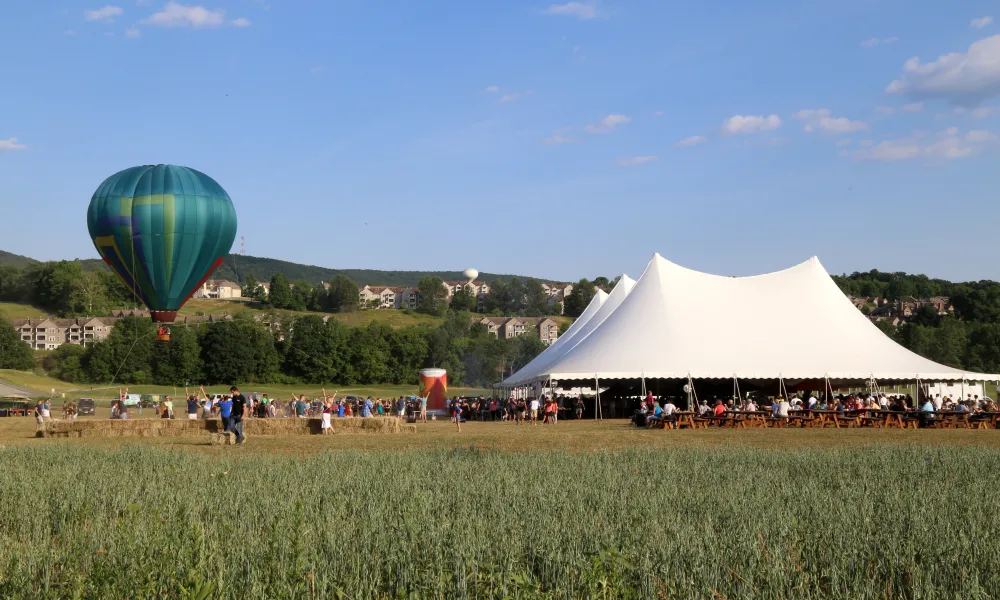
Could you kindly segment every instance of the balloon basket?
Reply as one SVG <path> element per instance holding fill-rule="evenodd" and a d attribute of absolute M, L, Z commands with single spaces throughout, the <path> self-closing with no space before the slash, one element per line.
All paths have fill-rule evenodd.
<path fill-rule="evenodd" d="M 165 343 L 169 343 L 171 339 L 170 329 L 165 327 L 160 327 L 157 332 L 156 336 L 157 342 Z"/>

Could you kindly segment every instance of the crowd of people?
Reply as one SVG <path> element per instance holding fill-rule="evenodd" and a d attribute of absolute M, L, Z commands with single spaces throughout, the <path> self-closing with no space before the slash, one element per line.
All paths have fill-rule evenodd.
<path fill-rule="evenodd" d="M 897 412 L 920 418 L 922 422 L 929 422 L 937 413 L 967 413 L 971 415 L 999 412 L 1000 408 L 993 399 L 968 393 L 965 399 L 950 397 L 946 395 L 921 396 L 922 401 L 918 403 L 908 394 L 881 393 L 842 394 L 838 395 L 816 394 L 791 395 L 788 399 L 781 395 L 773 398 L 762 398 L 759 403 L 752 398 L 737 400 L 733 398 L 709 401 L 704 399 L 697 403 L 696 414 L 701 418 L 722 417 L 728 414 L 766 412 L 772 418 L 789 418 L 804 411 L 830 411 L 842 416 L 849 414 L 883 411 Z M 632 419 L 635 424 L 644 425 L 673 418 L 678 409 L 670 399 L 658 400 L 649 392 L 644 401 L 640 402 Z"/>

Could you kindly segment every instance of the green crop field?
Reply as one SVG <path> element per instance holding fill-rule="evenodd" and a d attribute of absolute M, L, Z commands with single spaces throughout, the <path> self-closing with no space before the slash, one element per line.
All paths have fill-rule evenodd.
<path fill-rule="evenodd" d="M 711 443 L 580 452 L 522 447 L 514 451 L 452 443 L 461 435 L 440 423 L 426 432 L 441 445 L 422 449 L 343 449 L 293 456 L 248 451 L 252 448 L 208 447 L 212 452 L 195 453 L 149 445 L 112 448 L 42 440 L 1 450 L 0 510 L 0 598 L 722 598 L 785 599 L 1000 598 L 1000 572 L 995 568 L 1000 518 L 992 503 L 1000 482 L 998 448 L 884 444 L 784 449 L 729 444 L 736 438 L 726 431 Z M 564 428 L 584 437 L 584 425 L 547 427 L 475 423 L 468 428 L 499 437 L 512 432 L 520 441 L 541 440 Z M 599 440 L 626 429 L 620 424 L 588 425 Z M 665 439 L 673 433 L 642 431 L 648 439 Z M 777 430 L 769 439 L 778 447 L 785 432 Z M 315 436 L 320 441 L 353 436 Z"/>

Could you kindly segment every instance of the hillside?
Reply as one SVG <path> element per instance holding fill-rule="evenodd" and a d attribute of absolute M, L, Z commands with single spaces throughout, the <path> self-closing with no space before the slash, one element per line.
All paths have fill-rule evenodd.
<path fill-rule="evenodd" d="M 259 281 L 268 281 L 276 274 L 281 273 L 291 282 L 302 280 L 315 284 L 330 281 L 335 275 L 344 275 L 359 285 L 416 286 L 422 276 L 436 276 L 446 280 L 460 280 L 464 279 L 460 271 L 388 271 L 368 269 L 336 269 L 302 264 L 262 257 L 229 255 L 225 262 L 214 274 L 212 278 L 243 282 L 251 274 Z M 8 252 L 0 251 L 0 266 L 7 265 L 23 268 L 39 262 L 33 259 Z M 515 276 L 525 280 L 527 277 L 506 274 L 481 273 L 478 279 L 488 283 L 499 279 L 508 280 Z M 78 259 L 85 270 L 107 269 L 106 265 L 99 259 Z"/>
<path fill-rule="evenodd" d="M 5 265 L 13 266 L 20 269 L 27 267 L 38 262 L 33 259 L 19 255 L 0 250 L 0 266 Z"/>

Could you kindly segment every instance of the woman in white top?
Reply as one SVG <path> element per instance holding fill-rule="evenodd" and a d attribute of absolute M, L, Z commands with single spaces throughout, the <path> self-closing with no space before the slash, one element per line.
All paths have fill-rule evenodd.
<path fill-rule="evenodd" d="M 327 395 L 327 394 L 324 388 L 323 391 L 324 401 L 323 399 L 321 429 L 323 434 L 329 434 L 331 431 L 331 417 L 333 410 L 334 402 L 338 392 L 335 392 L 332 397 Z"/>

